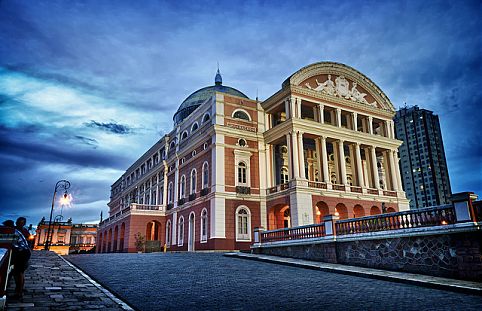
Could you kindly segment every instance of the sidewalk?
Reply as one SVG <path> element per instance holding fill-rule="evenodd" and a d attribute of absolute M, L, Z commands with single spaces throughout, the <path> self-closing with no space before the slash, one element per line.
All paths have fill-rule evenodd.
<path fill-rule="evenodd" d="M 416 285 L 426 287 L 466 293 L 478 295 L 482 295 L 482 283 L 431 276 L 409 273 L 383 270 L 346 265 L 325 263 L 291 258 L 236 252 L 223 254 L 225 256 L 260 261 L 303 268 L 357 276 Z"/>
<path fill-rule="evenodd" d="M 28 268 L 26 272 L 24 298 L 20 301 L 7 298 L 6 310 L 10 311 L 19 310 L 99 310 L 105 311 L 109 310 L 133 310 L 128 306 L 86 275 L 64 259 L 53 252 L 41 251 L 33 251 Z M 14 282 L 13 277 L 9 285 L 8 295 L 12 296 L 14 292 Z"/>

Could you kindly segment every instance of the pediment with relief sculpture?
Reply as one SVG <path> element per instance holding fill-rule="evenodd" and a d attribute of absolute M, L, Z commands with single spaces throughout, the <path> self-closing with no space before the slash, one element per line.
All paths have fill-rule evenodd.
<path fill-rule="evenodd" d="M 282 84 L 284 85 L 289 84 L 298 86 L 309 89 L 329 97 L 333 97 L 350 101 L 386 111 L 396 111 L 386 95 L 367 77 L 351 67 L 342 64 L 329 62 L 321 62 L 304 67 L 295 73 Z"/>

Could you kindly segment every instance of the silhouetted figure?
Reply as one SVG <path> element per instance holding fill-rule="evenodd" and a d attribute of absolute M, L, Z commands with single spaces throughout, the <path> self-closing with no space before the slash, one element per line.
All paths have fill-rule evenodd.
<path fill-rule="evenodd" d="M 16 285 L 15 290 L 15 295 L 13 298 L 19 299 L 23 298 L 23 293 L 25 277 L 25 270 L 27 269 L 29 260 L 31 255 L 31 251 L 27 240 L 22 232 L 15 228 L 15 224 L 12 220 L 8 220 L 3 223 L 4 226 L 13 228 L 15 231 L 15 238 L 12 244 L 12 259 L 13 267 L 12 274 L 15 280 Z"/>

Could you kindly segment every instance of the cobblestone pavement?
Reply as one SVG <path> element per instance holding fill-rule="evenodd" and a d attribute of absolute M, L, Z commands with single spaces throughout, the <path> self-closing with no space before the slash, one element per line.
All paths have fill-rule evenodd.
<path fill-rule="evenodd" d="M 53 252 L 39 251 L 34 251 L 30 260 L 29 267 L 26 272 L 24 297 L 21 301 L 12 299 L 7 297 L 7 303 L 6 310 L 10 311 L 17 310 L 30 310 L 34 311 L 45 310 L 94 310 L 111 311 L 123 310 L 120 305 L 110 298 L 102 291 L 83 276 L 73 267 Z M 7 293 L 9 296 L 14 294 L 14 281 L 12 277 Z"/>
<path fill-rule="evenodd" d="M 152 253 L 150 254 L 101 254 L 69 256 L 68 259 L 85 271 L 89 275 L 120 296 L 132 306 L 140 310 L 327 310 L 469 310 L 482 310 L 482 297 L 478 296 L 421 287 L 411 285 L 326 272 L 225 257 L 218 253 Z"/>

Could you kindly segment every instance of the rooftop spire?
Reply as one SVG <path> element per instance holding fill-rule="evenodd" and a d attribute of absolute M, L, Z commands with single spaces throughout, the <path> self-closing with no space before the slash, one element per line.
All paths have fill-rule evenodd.
<path fill-rule="evenodd" d="M 218 62 L 217 74 L 216 72 L 215 81 L 215 85 L 222 85 L 222 79 L 219 68 L 219 64 Z"/>

